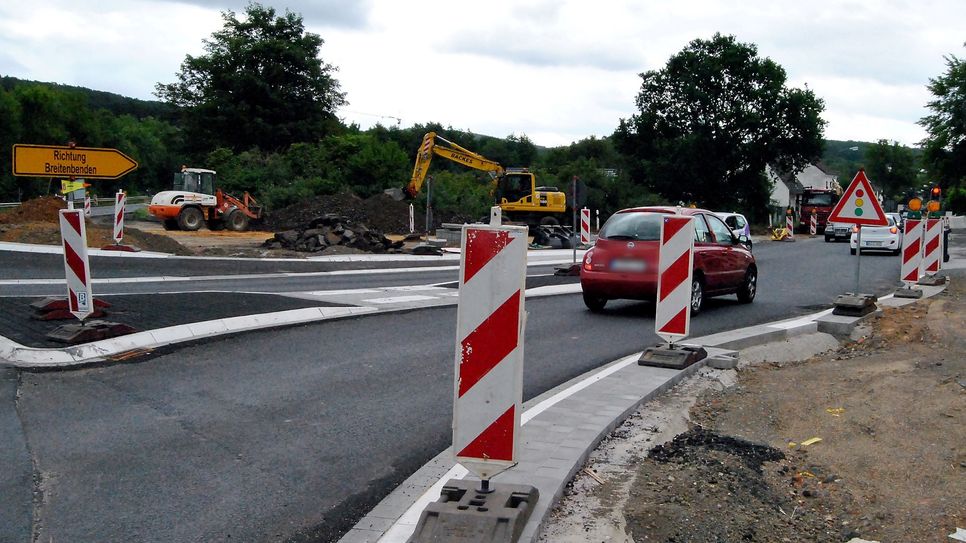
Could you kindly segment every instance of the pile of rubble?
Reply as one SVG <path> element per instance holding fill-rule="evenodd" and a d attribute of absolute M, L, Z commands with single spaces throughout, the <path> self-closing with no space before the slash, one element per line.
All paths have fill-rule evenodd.
<path fill-rule="evenodd" d="M 377 231 L 371 230 L 363 224 L 352 221 L 340 215 L 327 214 L 311 221 L 303 227 L 276 232 L 273 238 L 266 240 L 263 246 L 269 249 L 286 249 L 304 252 L 320 252 L 332 246 L 344 246 L 372 253 L 402 253 L 403 241 L 393 242 Z"/>

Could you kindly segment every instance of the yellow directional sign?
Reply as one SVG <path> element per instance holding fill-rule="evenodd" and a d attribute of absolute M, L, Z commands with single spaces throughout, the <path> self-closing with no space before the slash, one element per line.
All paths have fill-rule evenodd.
<path fill-rule="evenodd" d="M 61 180 L 61 193 L 65 194 L 86 188 L 91 186 L 91 185 L 82 181 L 77 181 Z"/>
<path fill-rule="evenodd" d="M 15 144 L 13 148 L 13 176 L 50 177 L 73 176 L 86 178 L 115 179 L 138 168 L 138 163 L 117 149 Z"/>

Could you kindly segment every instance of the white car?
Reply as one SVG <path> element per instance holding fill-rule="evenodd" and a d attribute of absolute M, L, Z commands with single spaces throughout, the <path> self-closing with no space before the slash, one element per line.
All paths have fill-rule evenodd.
<path fill-rule="evenodd" d="M 888 251 L 895 255 L 900 255 L 902 247 L 903 234 L 893 216 L 887 214 L 886 217 L 889 222 L 888 226 L 863 226 L 861 238 L 862 245 L 860 249 L 864 252 L 875 251 Z M 850 251 L 852 255 L 856 254 L 858 233 L 856 228 L 853 226 L 850 242 Z"/>

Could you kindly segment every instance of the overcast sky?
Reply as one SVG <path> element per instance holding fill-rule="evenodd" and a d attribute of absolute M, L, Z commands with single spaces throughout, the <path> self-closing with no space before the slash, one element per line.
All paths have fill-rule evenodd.
<path fill-rule="evenodd" d="M 739 3 L 707 0 L 488 0 L 484 1 L 364 0 L 270 0 L 262 4 L 303 14 L 308 30 L 323 36 L 322 60 L 339 68 L 336 74 L 350 103 L 338 112 L 345 122 L 407 126 L 431 121 L 492 136 L 526 135 L 539 145 L 553 146 L 612 133 L 620 119 L 632 115 L 641 72 L 662 67 L 669 57 L 697 38 L 708 39 L 716 32 L 735 35 L 739 41 L 757 44 L 760 55 L 772 58 L 786 69 L 791 87 L 807 86 L 826 102 L 827 139 L 874 141 L 883 138 L 914 146 L 925 134 L 916 123 L 926 112 L 928 79 L 945 72 L 944 55 L 966 56 L 966 0 L 851 0 L 837 1 L 745 0 Z M 221 10 L 244 11 L 245 2 L 233 0 L 33 0 L 0 0 L 0 75 L 83 86 L 151 100 L 156 82 L 172 82 L 186 54 L 202 54 L 202 41 L 222 26 Z"/>

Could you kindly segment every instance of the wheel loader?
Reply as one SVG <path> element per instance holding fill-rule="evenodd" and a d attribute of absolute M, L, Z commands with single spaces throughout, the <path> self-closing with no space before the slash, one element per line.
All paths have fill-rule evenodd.
<path fill-rule="evenodd" d="M 166 230 L 174 230 L 197 231 L 205 222 L 210 230 L 219 230 L 223 228 L 235 231 L 246 231 L 251 221 L 260 219 L 262 215 L 262 208 L 254 198 L 245 192 L 242 198 L 237 198 L 224 192 L 220 188 L 216 188 L 216 172 L 213 170 L 183 167 L 181 171 L 174 174 L 172 190 L 160 192 L 154 195 L 148 209 L 151 214 L 160 219 Z"/>

